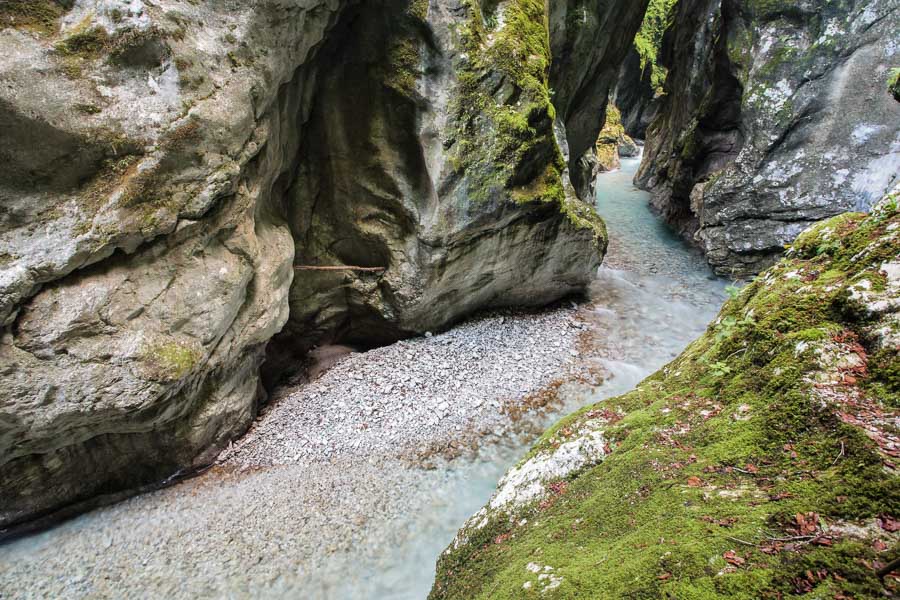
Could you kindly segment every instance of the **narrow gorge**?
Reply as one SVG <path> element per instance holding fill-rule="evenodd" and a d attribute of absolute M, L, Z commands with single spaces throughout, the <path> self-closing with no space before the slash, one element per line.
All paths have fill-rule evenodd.
<path fill-rule="evenodd" d="M 251 0 L 0 0 L 0 478 L 0 598 L 226 597 L 319 598 L 674 598 L 893 597 L 900 587 L 900 436 L 900 96 L 900 2 L 886 0 Z"/>

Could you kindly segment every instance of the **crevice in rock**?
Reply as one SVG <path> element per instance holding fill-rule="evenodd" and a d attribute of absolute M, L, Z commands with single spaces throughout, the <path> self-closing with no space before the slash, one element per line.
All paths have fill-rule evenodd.
<path fill-rule="evenodd" d="M 295 265 L 391 267 L 393 239 L 408 237 L 415 231 L 415 208 L 404 205 L 408 192 L 424 186 L 415 179 L 428 175 L 416 140 L 417 114 L 422 104 L 410 86 L 414 73 L 404 74 L 402 69 L 416 69 L 411 55 L 436 45 L 426 24 L 409 14 L 411 3 L 405 0 L 385 0 L 347 8 L 310 68 L 316 76 L 316 90 L 307 119 L 302 122 L 297 153 L 289 174 L 279 179 L 277 192 L 296 245 Z M 349 271 L 296 271 L 290 298 L 291 318 L 269 345 L 262 375 L 267 388 L 303 369 L 308 352 L 318 344 L 341 344 L 363 349 L 387 344 L 410 335 L 374 306 L 391 304 L 377 274 L 359 274 Z"/>

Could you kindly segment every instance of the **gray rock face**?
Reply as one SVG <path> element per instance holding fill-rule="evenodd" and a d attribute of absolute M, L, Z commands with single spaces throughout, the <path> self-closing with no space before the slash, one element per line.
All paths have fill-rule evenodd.
<path fill-rule="evenodd" d="M 622 62 L 630 50 L 650 0 L 613 1 L 595 0 L 560 0 L 550 3 L 550 36 L 554 60 L 551 71 L 551 86 L 554 91 L 554 103 L 565 125 L 568 134 L 570 176 L 577 190 L 592 190 L 592 181 L 596 174 L 596 161 L 584 157 L 585 153 L 593 150 L 606 113 L 609 96 L 615 87 Z"/>
<path fill-rule="evenodd" d="M 287 321 L 294 243 L 274 184 L 289 171 L 309 86 L 304 66 L 337 20 L 342 2 L 307 2 L 131 3 L 124 13 L 118 3 L 80 1 L 50 29 L 4 28 L 0 37 L 6 58 L 0 66 L 0 115 L 6 140 L 0 175 L 0 312 L 5 324 L 0 350 L 0 528 L 78 501 L 164 478 L 207 462 L 211 450 L 243 431 L 254 414 L 260 388 L 258 370 L 267 342 Z"/>
<path fill-rule="evenodd" d="M 769 7 L 747 0 L 688 0 L 679 3 L 673 27 L 664 43 L 662 62 L 670 69 L 660 113 L 649 129 L 645 160 L 636 182 L 654 193 L 654 205 L 670 223 L 701 245 L 718 273 L 739 276 L 753 274 L 770 265 L 786 244 L 811 223 L 848 210 L 866 210 L 889 189 L 900 169 L 900 106 L 886 90 L 887 75 L 900 56 L 896 33 L 900 30 L 900 6 L 892 0 L 866 0 L 823 3 L 802 1 Z"/>
<path fill-rule="evenodd" d="M 628 136 L 642 140 L 646 138 L 647 130 L 658 112 L 661 100 L 657 95 L 652 83 L 653 65 L 649 64 L 642 68 L 640 56 L 636 50 L 632 49 L 622 64 L 614 91 L 612 101 L 620 111 L 622 124 Z"/>
<path fill-rule="evenodd" d="M 354 2 L 349 0 L 133 1 L 79 0 L 66 8 L 50 0 L 39 0 L 40 13 L 6 15 L 20 3 L 1 7 L 0 124 L 5 132 L 0 167 L 0 373 L 0 528 L 200 466 L 251 423 L 261 394 L 259 368 L 272 338 L 283 329 L 269 356 L 289 356 L 325 339 L 370 345 L 441 327 L 482 306 L 545 303 L 585 287 L 605 249 L 605 231 L 593 210 L 578 200 L 570 182 L 567 140 L 591 107 L 576 97 L 617 65 L 619 48 L 579 45 L 584 63 L 555 64 L 544 9 L 532 2 L 494 2 L 489 14 L 465 0 Z M 565 89 L 559 111 L 550 102 L 549 73 L 560 80 L 580 82 Z M 589 26 L 607 29 L 615 11 L 597 1 Z M 322 266 L 380 268 L 376 271 L 320 270 Z M 561 29 L 551 13 L 550 33 Z"/>

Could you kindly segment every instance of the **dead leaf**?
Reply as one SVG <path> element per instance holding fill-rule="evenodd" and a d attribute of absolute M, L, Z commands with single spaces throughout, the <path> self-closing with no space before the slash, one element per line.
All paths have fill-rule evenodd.
<path fill-rule="evenodd" d="M 810 535 L 816 532 L 818 528 L 819 517 L 817 513 L 812 512 L 808 513 L 797 513 L 795 516 L 796 528 L 799 535 Z"/>
<path fill-rule="evenodd" d="M 891 516 L 886 515 L 882 515 L 878 520 L 880 527 L 886 531 L 891 532 L 895 532 L 900 531 L 900 520 L 895 519 Z"/>

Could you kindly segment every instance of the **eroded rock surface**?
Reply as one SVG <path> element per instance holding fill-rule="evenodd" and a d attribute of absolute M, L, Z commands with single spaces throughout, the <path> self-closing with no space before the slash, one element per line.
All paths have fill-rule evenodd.
<path fill-rule="evenodd" d="M 206 464 L 224 444 L 248 427 L 262 393 L 258 368 L 274 335 L 285 330 L 269 353 L 273 372 L 322 339 L 371 345 L 446 326 L 479 307 L 542 304 L 585 288 L 606 246 L 603 224 L 570 185 L 570 144 L 583 153 L 580 124 L 593 109 L 584 92 L 607 84 L 629 44 L 591 45 L 589 35 L 614 28 L 607 20 L 624 14 L 633 20 L 615 25 L 627 39 L 640 23 L 640 7 L 570 2 L 586 19 L 578 26 L 535 0 L 479 4 L 467 0 L 354 2 L 350 0 L 193 1 L 17 0 L 0 5 L 0 123 L 4 132 L 0 177 L 0 318 L 4 326 L 0 354 L 0 527 Z M 561 43 L 579 46 L 581 62 L 557 64 L 551 50 Z M 551 102 L 551 79 L 570 82 Z"/>
<path fill-rule="evenodd" d="M 646 159 L 636 182 L 655 193 L 654 205 L 666 219 L 703 248 L 718 273 L 739 276 L 756 273 L 772 264 L 783 248 L 811 223 L 850 210 L 866 210 L 891 187 L 900 169 L 900 106 L 886 90 L 886 83 L 900 56 L 896 38 L 900 27 L 900 9 L 896 2 L 881 0 L 767 3 L 738 0 L 685 0 L 677 5 L 673 28 L 667 33 L 660 60 L 669 71 L 660 112 L 649 129 Z"/>

